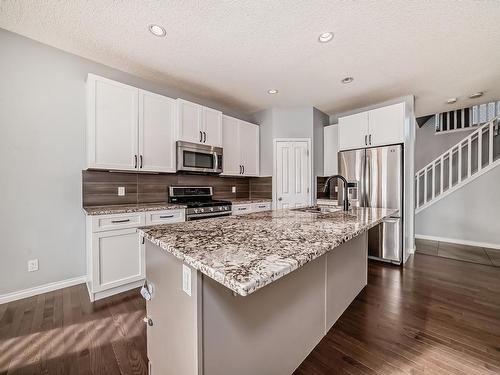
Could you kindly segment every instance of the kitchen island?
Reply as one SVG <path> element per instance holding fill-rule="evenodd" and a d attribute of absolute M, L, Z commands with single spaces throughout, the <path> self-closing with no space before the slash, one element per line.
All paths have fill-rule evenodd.
<path fill-rule="evenodd" d="M 146 274 L 152 298 L 147 302 L 147 313 L 149 318 L 147 344 L 152 374 L 200 374 L 209 375 L 242 374 L 291 374 L 321 339 L 367 283 L 367 231 L 391 214 L 392 209 L 356 208 L 346 212 L 330 208 L 318 211 L 303 209 L 273 211 L 167 225 L 140 228 L 138 233 L 146 239 Z"/>

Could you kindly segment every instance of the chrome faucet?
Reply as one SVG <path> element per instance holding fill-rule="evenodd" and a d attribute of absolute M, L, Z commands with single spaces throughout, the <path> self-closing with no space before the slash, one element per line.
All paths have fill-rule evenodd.
<path fill-rule="evenodd" d="M 344 212 L 349 210 L 348 191 L 348 183 L 346 179 L 341 175 L 334 175 L 329 177 L 328 177 L 324 184 L 323 191 L 325 194 L 328 190 L 329 186 L 331 180 L 335 178 L 341 179 L 343 181 L 344 191 L 343 208 Z"/>

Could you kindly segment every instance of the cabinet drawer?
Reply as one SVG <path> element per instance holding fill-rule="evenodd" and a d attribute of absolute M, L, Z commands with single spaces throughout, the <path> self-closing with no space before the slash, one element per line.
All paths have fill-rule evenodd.
<path fill-rule="evenodd" d="M 240 204 L 238 205 L 233 205 L 232 208 L 232 214 L 235 215 L 247 214 L 252 212 L 252 205 L 250 204 Z"/>
<path fill-rule="evenodd" d="M 109 230 L 129 228 L 135 228 L 144 225 L 145 221 L 145 217 L 144 213 L 135 213 L 131 214 L 125 214 L 103 215 L 96 216 L 92 218 L 92 232 L 97 232 Z"/>
<path fill-rule="evenodd" d="M 146 212 L 146 225 L 151 225 L 172 223 L 185 222 L 185 209 L 176 209 L 174 210 L 154 211 L 150 212 Z"/>
<path fill-rule="evenodd" d="M 261 211 L 266 211 L 271 210 L 271 202 L 262 202 L 260 203 L 253 203 L 252 206 L 252 211 L 256 212 Z"/>

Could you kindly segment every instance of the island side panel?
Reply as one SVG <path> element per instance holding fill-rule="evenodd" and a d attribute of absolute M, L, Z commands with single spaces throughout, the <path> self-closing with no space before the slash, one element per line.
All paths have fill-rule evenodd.
<path fill-rule="evenodd" d="M 202 375 L 201 328 L 201 289 L 202 277 L 196 270 L 191 269 L 191 297 L 183 291 L 183 262 L 150 242 L 146 240 L 146 274 L 147 282 L 153 285 L 153 295 L 151 300 L 146 302 L 147 315 L 152 321 L 154 325 L 147 327 L 147 352 L 151 370 L 150 375 Z"/>
<path fill-rule="evenodd" d="M 203 285 L 203 321 L 204 375 L 253 375 L 257 374 L 290 375 L 307 356 L 324 335 L 325 319 L 325 281 L 326 257 L 323 256 L 286 276 L 246 297 L 236 296 L 227 288 L 204 276 Z"/>
<path fill-rule="evenodd" d="M 325 335 L 359 293 L 367 284 L 368 248 L 368 234 L 365 232 L 331 251 L 326 256 L 327 260 L 326 265 L 326 306 Z"/>

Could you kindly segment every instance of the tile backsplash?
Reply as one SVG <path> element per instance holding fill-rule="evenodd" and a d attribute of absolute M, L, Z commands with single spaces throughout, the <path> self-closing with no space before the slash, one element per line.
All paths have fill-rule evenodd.
<path fill-rule="evenodd" d="M 168 198 L 168 187 L 172 185 L 205 186 L 212 186 L 214 190 L 214 198 L 219 199 L 244 198 L 272 198 L 272 177 L 224 177 L 213 175 L 177 174 L 154 174 L 83 170 L 82 177 L 83 206 L 90 206 L 147 203 L 166 202 Z M 125 187 L 125 196 L 118 196 L 117 191 L 120 186 Z M 231 192 L 232 186 L 236 186 L 236 193 Z"/>
<path fill-rule="evenodd" d="M 328 192 L 326 193 L 323 192 L 323 188 L 326 181 L 327 177 L 323 177 L 319 176 L 317 178 L 317 190 L 316 195 L 317 199 L 331 199 L 336 200 L 338 199 L 338 195 L 336 191 L 335 192 L 335 187 L 338 186 L 335 180 L 330 181 L 330 187 Z"/>

